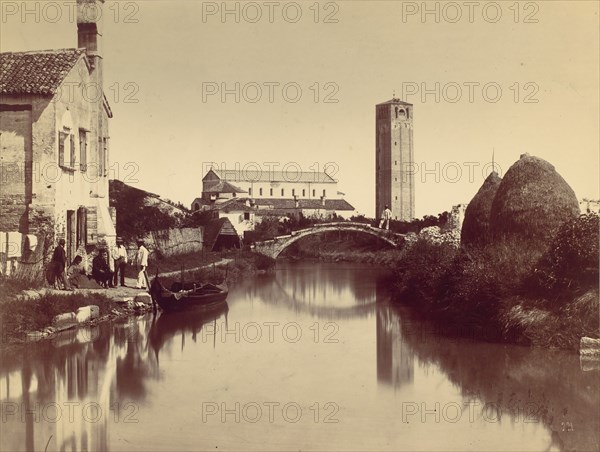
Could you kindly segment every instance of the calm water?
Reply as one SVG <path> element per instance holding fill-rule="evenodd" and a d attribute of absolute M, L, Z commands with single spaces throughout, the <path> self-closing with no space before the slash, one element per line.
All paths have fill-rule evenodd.
<path fill-rule="evenodd" d="M 441 336 L 432 328 L 411 318 L 410 313 L 389 304 L 389 294 L 379 272 L 368 267 L 348 264 L 302 264 L 280 264 L 275 274 L 250 280 L 231 291 L 226 307 L 208 314 L 147 316 L 70 334 L 2 356 L 0 387 L 2 414 L 0 442 L 1 450 L 241 450 L 599 450 L 599 373 L 592 363 L 581 363 L 577 354 L 532 349 Z"/>

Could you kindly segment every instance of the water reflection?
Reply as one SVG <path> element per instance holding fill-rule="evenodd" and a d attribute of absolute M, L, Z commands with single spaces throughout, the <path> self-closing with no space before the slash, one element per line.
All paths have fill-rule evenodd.
<path fill-rule="evenodd" d="M 481 410 L 475 411 L 483 421 L 490 422 L 536 423 L 544 425 L 550 432 L 544 450 L 598 450 L 600 446 L 600 381 L 598 371 L 582 368 L 578 357 L 575 353 L 563 351 L 553 351 L 516 346 L 489 343 L 442 335 L 437 332 L 439 328 L 413 318 L 408 310 L 387 304 L 382 304 L 377 307 L 377 359 L 378 381 L 398 388 L 413 383 L 415 366 L 424 369 L 439 369 L 459 390 L 464 400 L 476 401 Z"/>
<path fill-rule="evenodd" d="M 213 337 L 213 346 L 215 345 L 217 328 L 214 324 L 220 317 L 224 316 L 226 324 L 229 307 L 227 302 L 223 302 L 209 310 L 196 310 L 177 312 L 162 314 L 153 323 L 149 335 L 149 343 L 155 355 L 157 363 L 159 359 L 159 353 L 164 344 L 172 340 L 176 336 L 181 336 L 181 351 L 185 346 L 185 340 L 188 333 L 193 343 L 197 343 L 197 336 L 205 325 L 213 323 L 211 334 Z"/>
<path fill-rule="evenodd" d="M 247 299 L 257 299 L 272 304 L 282 306 L 299 314 L 304 314 L 324 319 L 346 319 L 370 316 L 375 310 L 376 303 L 388 300 L 390 295 L 389 286 L 385 284 L 385 275 L 380 272 L 364 271 L 364 267 L 352 265 L 334 266 L 327 266 L 318 263 L 306 265 L 291 265 L 281 271 L 254 279 L 243 284 L 241 289 Z"/>
<path fill-rule="evenodd" d="M 598 370 L 583 371 L 576 354 L 452 338 L 439 334 L 429 324 L 411 316 L 410 312 L 389 303 L 389 287 L 380 271 L 354 265 L 314 264 L 281 266 L 274 275 L 246 280 L 231 292 L 227 302 L 213 312 L 187 312 L 134 318 L 59 335 L 55 339 L 3 352 L 0 370 L 0 401 L 2 405 L 1 450 L 60 450 L 229 449 L 378 450 L 501 449 L 596 450 L 600 447 L 599 430 L 600 383 Z M 200 401 L 233 407 L 235 403 L 297 402 L 309 413 L 299 423 L 265 422 L 203 422 Z M 431 408 L 435 402 L 477 402 L 474 419 L 461 422 L 432 422 L 432 414 L 423 421 L 419 414 L 404 422 L 406 404 Z M 245 341 L 244 328 L 250 324 L 263 326 L 266 321 L 280 324 L 273 341 Z M 326 401 L 339 405 L 338 424 L 314 423 L 312 406 L 324 407 Z M 305 334 L 299 342 L 287 340 L 279 333 L 285 322 L 296 322 Z M 335 341 L 325 342 L 323 326 L 328 322 L 336 325 Z M 229 327 L 239 323 L 241 334 L 219 335 Z M 319 323 L 321 335 L 315 340 L 314 324 Z"/>

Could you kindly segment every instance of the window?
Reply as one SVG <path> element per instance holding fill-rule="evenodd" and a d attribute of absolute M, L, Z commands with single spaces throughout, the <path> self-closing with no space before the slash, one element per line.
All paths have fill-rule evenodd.
<path fill-rule="evenodd" d="M 76 225 L 77 223 L 76 230 L 76 245 L 78 249 L 81 246 L 87 246 L 87 210 L 85 207 L 81 207 L 77 210 Z"/>
<path fill-rule="evenodd" d="M 232 195 L 234 198 L 237 197 L 237 193 L 235 192 L 233 192 Z"/>
<path fill-rule="evenodd" d="M 80 159 L 80 171 L 85 172 L 87 169 L 87 132 L 83 129 L 79 129 L 79 137 Z"/>
<path fill-rule="evenodd" d="M 249 196 L 252 196 L 252 188 L 249 188 L 248 192 Z"/>
<path fill-rule="evenodd" d="M 270 188 L 270 196 L 273 196 L 273 190 L 274 189 Z"/>
<path fill-rule="evenodd" d="M 302 197 L 305 197 L 306 196 L 305 191 L 305 189 L 302 189 Z"/>
<path fill-rule="evenodd" d="M 281 190 L 281 196 L 283 197 L 285 192 L 284 191 L 283 187 Z"/>
<path fill-rule="evenodd" d="M 312 191 L 312 196 L 315 197 L 316 195 L 316 191 L 314 188 Z"/>
<path fill-rule="evenodd" d="M 108 138 L 99 138 L 99 155 L 98 172 L 101 177 L 107 175 L 107 166 L 108 144 Z"/>
<path fill-rule="evenodd" d="M 323 196 L 326 196 L 326 191 L 327 190 L 323 189 Z"/>
<path fill-rule="evenodd" d="M 261 188 L 259 188 L 259 195 L 262 196 L 263 194 L 263 189 Z"/>
<path fill-rule="evenodd" d="M 248 212 L 244 212 L 244 220 L 249 221 L 250 219 L 250 213 Z"/>
<path fill-rule="evenodd" d="M 292 189 L 292 196 L 295 196 L 295 189 Z"/>
<path fill-rule="evenodd" d="M 65 166 L 65 151 L 64 146 L 65 148 L 65 142 L 68 136 L 68 134 L 63 132 L 59 132 L 59 141 L 58 145 L 59 147 L 58 149 L 59 153 L 58 157 L 59 161 L 59 165 L 63 167 Z"/>
<path fill-rule="evenodd" d="M 76 151 L 75 146 L 75 137 L 72 133 L 70 136 L 70 160 L 68 164 L 69 168 L 74 168 L 75 166 L 75 155 Z"/>
<path fill-rule="evenodd" d="M 396 162 L 395 160 L 394 165 L 397 166 L 397 161 Z"/>
<path fill-rule="evenodd" d="M 200 204 L 196 203 L 194 205 L 194 211 L 198 211 L 199 209 L 199 205 Z"/>

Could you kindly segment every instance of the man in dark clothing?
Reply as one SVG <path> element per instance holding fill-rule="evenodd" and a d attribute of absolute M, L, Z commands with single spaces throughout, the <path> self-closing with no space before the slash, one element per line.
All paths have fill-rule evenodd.
<path fill-rule="evenodd" d="M 46 270 L 46 277 L 49 284 L 54 285 L 55 288 L 66 290 L 68 287 L 65 278 L 66 257 L 65 246 L 65 239 L 60 239 L 57 246 L 54 250 L 51 260 Z"/>
<path fill-rule="evenodd" d="M 98 255 L 93 259 L 92 264 L 92 276 L 96 281 L 100 285 L 105 288 L 112 287 L 112 282 L 113 272 L 111 272 L 107 258 L 107 253 L 106 249 L 101 249 Z"/>

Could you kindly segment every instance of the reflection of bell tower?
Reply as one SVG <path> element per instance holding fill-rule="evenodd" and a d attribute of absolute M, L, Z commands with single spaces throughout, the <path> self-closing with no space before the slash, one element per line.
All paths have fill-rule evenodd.
<path fill-rule="evenodd" d="M 407 383 L 412 383 L 414 379 L 414 353 L 412 349 L 404 340 L 402 336 L 402 328 L 399 316 L 390 306 L 380 305 L 377 307 L 376 324 L 377 346 L 377 370 L 378 382 L 388 384 L 398 388 Z"/>
<path fill-rule="evenodd" d="M 414 217 L 414 174 L 416 170 L 414 163 L 413 136 L 413 105 L 395 98 L 376 106 L 376 210 L 375 215 L 378 219 L 387 204 L 391 208 L 393 219 L 411 221 Z"/>

